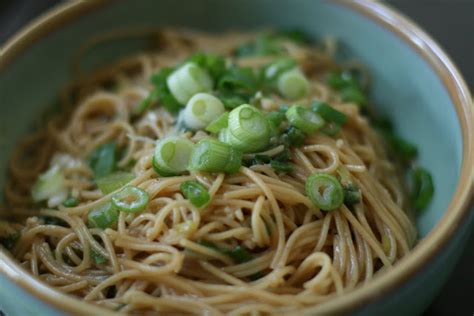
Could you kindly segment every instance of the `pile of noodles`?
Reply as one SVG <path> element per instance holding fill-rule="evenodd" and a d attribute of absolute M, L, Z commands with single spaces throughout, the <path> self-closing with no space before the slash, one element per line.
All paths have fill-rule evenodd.
<path fill-rule="evenodd" d="M 279 174 L 268 165 L 254 165 L 231 175 L 195 173 L 172 177 L 161 177 L 153 170 L 151 160 L 156 140 L 173 132 L 174 117 L 161 107 L 154 107 L 137 119 L 131 111 L 151 90 L 149 76 L 164 66 L 173 66 L 197 51 L 210 51 L 229 56 L 234 47 L 254 36 L 250 34 L 229 34 L 217 36 L 163 29 L 159 34 L 160 50 L 126 59 L 75 84 L 62 102 L 69 107 L 63 115 L 49 121 L 46 127 L 23 142 L 11 160 L 10 175 L 5 191 L 7 207 L 4 211 L 21 219 L 2 228 L 22 233 L 12 252 L 23 267 L 50 286 L 89 302 L 125 313 L 151 312 L 205 314 L 262 314 L 302 312 L 306 309 L 316 312 L 319 304 L 370 281 L 376 272 L 388 269 L 411 250 L 416 240 L 416 231 L 408 212 L 406 197 L 396 164 L 389 159 L 381 139 L 359 112 L 359 107 L 352 103 L 344 103 L 338 94 L 323 83 L 322 74 L 338 67 L 330 57 L 331 51 L 298 46 L 290 42 L 284 44 L 290 56 L 295 59 L 311 81 L 310 96 L 294 103 L 306 104 L 315 99 L 326 101 L 349 117 L 340 134 L 333 138 L 320 133 L 309 136 L 302 147 L 292 149 L 291 162 L 296 167 L 292 173 Z M 111 194 L 104 196 L 96 186 L 86 159 L 97 146 L 114 140 L 125 149 L 118 167 L 131 166 L 136 178 L 130 183 L 145 190 L 151 199 L 144 212 L 129 214 L 121 212 L 116 229 L 87 228 L 87 213 L 111 198 Z M 340 167 L 347 168 L 362 193 L 362 201 L 349 210 L 346 206 L 327 212 L 318 210 L 304 193 L 306 177 L 315 172 L 333 173 Z M 51 163 L 59 164 L 64 172 L 69 193 L 81 201 L 78 207 L 30 210 L 30 186 Z M 211 203 L 200 211 L 182 196 L 179 187 L 182 181 L 196 179 L 207 187 L 211 196 Z M 222 253 L 201 244 L 202 239 L 222 247 L 233 248 L 240 245 L 252 251 L 255 259 L 238 265 Z M 274 110 L 287 101 L 275 96 L 261 100 L 263 110 Z M 268 57 L 240 58 L 238 64 L 258 67 L 272 60 Z M 190 234 L 179 233 L 174 227 L 186 221 L 192 221 L 198 229 Z M 63 226 L 44 223 L 44 216 L 57 218 L 68 224 Z M 195 142 L 206 135 L 203 131 L 183 134 Z M 107 259 L 102 263 L 93 262 L 92 251 Z M 266 153 L 274 156 L 283 148 L 277 147 Z"/>

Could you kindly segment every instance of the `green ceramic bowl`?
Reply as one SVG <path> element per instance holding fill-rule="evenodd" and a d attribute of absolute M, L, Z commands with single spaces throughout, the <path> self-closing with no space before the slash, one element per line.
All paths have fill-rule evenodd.
<path fill-rule="evenodd" d="M 17 140 L 28 131 L 35 120 L 55 98 L 60 87 L 71 79 L 70 62 L 81 43 L 97 34 L 126 27 L 183 26 L 215 32 L 230 29 L 252 29 L 264 26 L 285 27 L 302 27 L 316 38 L 328 35 L 334 36 L 344 42 L 344 54 L 358 59 L 367 65 L 373 77 L 372 96 L 381 112 L 391 116 L 402 135 L 418 145 L 420 152 L 420 163 L 433 172 L 436 194 L 430 208 L 419 216 L 417 223 L 422 239 L 409 256 L 398 263 L 391 271 L 350 293 L 316 307 L 313 314 L 404 315 L 420 313 L 430 302 L 450 273 L 462 249 L 474 217 L 469 207 L 473 176 L 473 115 L 470 94 L 459 72 L 440 47 L 412 22 L 386 6 L 366 0 L 336 1 L 292 0 L 205 0 L 197 1 L 175 0 L 123 0 L 118 2 L 104 1 L 67 2 L 35 20 L 15 36 L 4 46 L 0 56 L 0 147 L 0 174 L 4 175 L 8 159 Z M 3 250 L 0 254 L 0 308 L 8 315 L 104 314 L 102 310 L 54 291 L 25 273 Z M 86 66 L 90 67 L 108 62 L 118 57 L 135 52 L 145 45 L 144 40 L 136 39 L 102 45 L 86 57 Z"/>

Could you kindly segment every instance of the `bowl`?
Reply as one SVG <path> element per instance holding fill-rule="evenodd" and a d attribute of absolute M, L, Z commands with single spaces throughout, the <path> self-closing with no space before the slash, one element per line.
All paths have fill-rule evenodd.
<path fill-rule="evenodd" d="M 37 119 L 55 99 L 61 86 L 73 78 L 70 65 L 82 43 L 98 34 L 126 28 L 145 28 L 175 25 L 210 31 L 233 29 L 252 29 L 266 26 L 303 28 L 316 38 L 328 35 L 339 39 L 343 46 L 344 55 L 358 59 L 368 67 L 373 79 L 371 93 L 379 111 L 391 117 L 401 135 L 418 145 L 420 156 L 418 161 L 432 171 L 436 188 L 435 196 L 429 208 L 417 217 L 417 227 L 422 238 L 410 255 L 398 262 L 392 270 L 379 276 L 371 282 L 344 295 L 317 306 L 311 311 L 315 314 L 400 315 L 418 314 L 424 310 L 451 272 L 463 248 L 474 218 L 470 208 L 474 169 L 473 152 L 474 137 L 472 103 L 469 91 L 460 73 L 444 52 L 425 32 L 404 16 L 383 4 L 367 0 L 335 1 L 204 0 L 200 1 L 172 0 L 123 0 L 118 2 L 102 1 L 65 2 L 33 21 L 5 44 L 0 54 L 1 153 L 0 160 L 0 174 L 5 174 L 7 163 L 13 148 L 20 137 L 26 134 Z M 0 253 L 0 307 L 6 315 L 107 314 L 104 310 L 58 292 L 37 280 L 24 271 L 3 249 Z M 96 47 L 86 56 L 83 67 L 89 69 L 137 51 L 147 45 L 144 39 L 116 40 Z"/>

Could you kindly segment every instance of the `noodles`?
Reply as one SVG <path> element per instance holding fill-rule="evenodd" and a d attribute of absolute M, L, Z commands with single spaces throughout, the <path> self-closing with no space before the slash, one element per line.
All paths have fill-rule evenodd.
<path fill-rule="evenodd" d="M 344 101 L 342 96 L 322 81 L 322 74 L 338 67 L 325 52 L 285 40 L 281 44 L 309 79 L 309 93 L 291 102 L 307 105 L 315 99 L 327 102 L 348 118 L 340 132 L 333 136 L 318 132 L 307 135 L 302 146 L 290 147 L 291 171 L 281 171 L 269 162 L 251 164 L 232 174 L 193 171 L 170 177 L 162 177 L 154 170 L 153 161 L 156 140 L 179 134 L 195 143 L 208 135 L 202 131 L 184 133 L 175 126 L 175 118 L 162 106 L 149 108 L 139 116 L 134 110 L 153 88 L 148 81 L 150 75 L 165 67 L 173 67 L 196 51 L 213 52 L 229 56 L 238 44 L 251 39 L 252 35 L 232 34 L 225 36 L 213 36 L 165 29 L 159 33 L 161 51 L 132 57 L 75 84 L 69 98 L 75 106 L 62 117 L 18 146 L 10 165 L 10 177 L 5 192 L 8 209 L 26 210 L 30 205 L 31 186 L 50 163 L 60 166 L 64 179 L 64 189 L 77 205 L 66 207 L 61 204 L 39 207 L 35 217 L 30 211 L 18 218 L 20 223 L 4 223 L 8 230 L 21 233 L 12 253 L 25 268 L 42 280 L 58 290 L 108 308 L 136 314 L 153 311 L 165 314 L 255 315 L 302 312 L 332 298 L 343 294 L 371 280 L 379 271 L 388 269 L 411 250 L 416 240 L 416 229 L 407 211 L 409 207 L 400 177 L 400 167 L 390 159 L 383 141 L 354 102 Z M 121 211 L 108 228 L 91 228 L 87 219 L 91 211 L 108 204 L 121 187 L 104 194 L 96 185 L 90 156 L 99 146 L 112 142 L 121 151 L 116 163 L 117 168 L 133 173 L 134 177 L 127 185 L 142 189 L 148 198 L 145 211 L 133 213 Z M 362 199 L 353 205 L 345 204 L 332 211 L 324 211 L 316 206 L 305 190 L 306 179 L 315 172 L 349 177 L 362 194 Z M 209 192 L 209 202 L 201 209 L 183 195 L 179 185 L 188 180 L 197 180 Z M 243 160 L 264 157 L 272 162 L 287 149 L 283 144 L 261 150 L 259 155 L 245 152 Z M 289 101 L 277 94 L 260 97 L 260 107 L 266 111 L 274 111 Z M 236 64 L 259 67 L 273 61 L 268 56 L 235 59 Z"/>

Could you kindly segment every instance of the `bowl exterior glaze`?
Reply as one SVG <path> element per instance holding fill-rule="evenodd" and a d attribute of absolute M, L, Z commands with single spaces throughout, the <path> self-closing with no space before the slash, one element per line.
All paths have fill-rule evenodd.
<path fill-rule="evenodd" d="M 367 66 L 372 76 L 371 97 L 380 112 L 392 117 L 399 134 L 417 144 L 420 153 L 419 162 L 432 171 L 436 187 L 436 195 L 429 209 L 419 216 L 417 224 L 421 237 L 431 236 L 438 227 L 458 187 L 466 154 L 473 147 L 466 147 L 466 135 L 472 135 L 472 113 L 470 109 L 463 112 L 454 105 L 460 101 L 453 98 L 453 94 L 469 94 L 455 70 L 454 79 L 445 77 L 437 71 L 435 65 L 427 60 L 424 50 L 428 50 L 433 43 L 427 43 L 414 32 L 409 40 L 389 25 L 392 18 L 393 25 L 400 23 L 396 16 L 382 16 L 391 12 L 381 5 L 361 0 L 351 2 L 345 1 L 281 0 L 234 0 L 230 1 L 210 0 L 195 1 L 177 0 L 123 0 L 115 3 L 66 5 L 50 14 L 48 19 L 39 23 L 44 30 L 16 40 L 27 44 L 26 49 L 18 49 L 21 45 L 13 43 L 5 50 L 17 49 L 19 54 L 1 54 L 0 65 L 0 104 L 2 112 L 0 119 L 0 173 L 5 174 L 7 163 L 16 141 L 27 132 L 57 96 L 57 91 L 72 78 L 71 61 L 81 44 L 97 34 L 127 27 L 146 28 L 172 25 L 212 31 L 261 28 L 270 26 L 278 28 L 298 27 L 304 29 L 317 39 L 330 35 L 341 41 L 340 60 L 357 59 Z M 379 290 L 361 294 L 357 305 L 348 301 L 340 302 L 341 309 L 332 304 L 315 310 L 315 314 L 349 313 L 356 315 L 407 315 L 420 313 L 429 303 L 449 275 L 460 254 L 474 220 L 474 213 L 470 211 L 456 228 L 456 234 L 422 267 L 409 275 L 400 275 L 396 284 L 380 286 Z M 26 284 L 30 280 L 5 262 L 0 261 L 0 306 L 7 315 L 62 315 L 61 311 L 50 305 L 44 303 L 14 284 Z M 148 41 L 142 38 L 114 41 L 97 47 L 84 57 L 83 66 L 89 69 L 143 49 Z M 41 287 L 41 292 L 49 296 L 50 290 Z M 386 25 L 377 20 L 377 16 L 387 20 Z M 58 301 L 65 301 L 63 295 L 57 294 Z M 457 198 L 467 199 L 468 192 Z"/>

